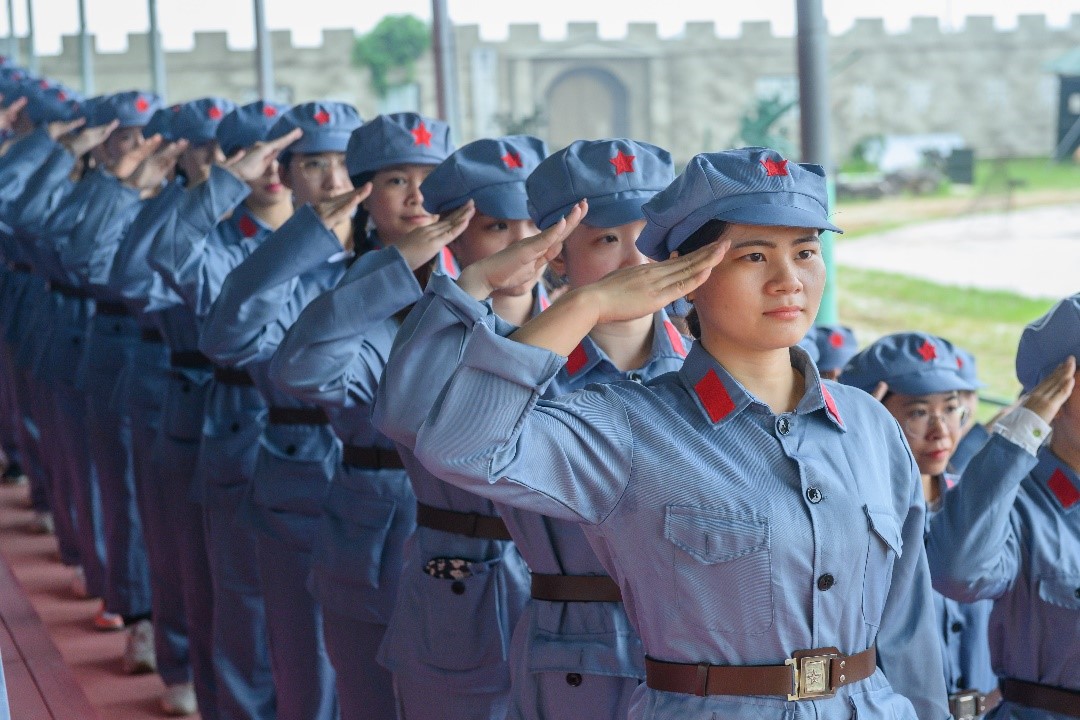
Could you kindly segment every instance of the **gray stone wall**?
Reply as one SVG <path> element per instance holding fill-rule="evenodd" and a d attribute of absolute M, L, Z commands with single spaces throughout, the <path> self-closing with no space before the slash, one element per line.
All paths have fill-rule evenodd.
<path fill-rule="evenodd" d="M 740 118 L 761 96 L 795 96 L 795 38 L 775 35 L 768 22 L 747 22 L 737 37 L 717 37 L 712 23 L 688 23 L 678 38 L 659 38 L 655 24 L 631 23 L 624 38 L 600 39 L 595 23 L 569 23 L 565 40 L 542 40 L 537 25 L 511 25 L 506 41 L 483 41 L 476 26 L 455 27 L 460 115 L 455 124 L 461 141 L 501 131 L 495 117 L 523 118 L 542 107 L 547 121 L 539 130 L 555 148 L 576 137 L 623 133 L 664 146 L 681 162 L 700 150 L 727 147 L 737 140 Z M 950 132 L 963 136 L 983 157 L 1050 154 L 1056 135 L 1057 77 L 1043 69 L 1045 64 L 1080 45 L 1080 13 L 1065 27 L 1049 27 L 1042 15 L 1020 16 L 1017 28 L 997 31 L 990 17 L 968 17 L 960 31 L 944 32 L 935 18 L 914 18 L 908 31 L 889 35 L 880 20 L 866 18 L 830 40 L 831 93 L 834 151 L 842 159 L 859 140 L 872 135 Z M 326 30 L 321 48 L 296 48 L 287 30 L 271 33 L 279 100 L 297 102 L 323 97 L 353 102 L 367 118 L 384 107 L 368 88 L 367 72 L 351 66 L 352 30 Z M 254 52 L 228 49 L 224 32 L 196 33 L 192 51 L 166 53 L 169 101 L 219 94 L 243 103 L 255 98 Z M 149 86 L 150 78 L 146 35 L 131 35 L 125 53 L 95 53 L 95 77 L 99 93 Z M 41 57 L 41 72 L 79 87 L 77 38 L 65 36 L 61 55 Z M 435 113 L 434 71 L 429 55 L 417 65 L 418 111 Z M 795 148 L 798 140 L 796 108 L 779 124 Z"/>

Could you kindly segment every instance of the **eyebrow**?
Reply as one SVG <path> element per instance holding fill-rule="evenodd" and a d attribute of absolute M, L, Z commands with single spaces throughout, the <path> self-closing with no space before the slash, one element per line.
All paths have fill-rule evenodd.
<path fill-rule="evenodd" d="M 776 248 L 777 244 L 775 241 L 758 238 L 752 238 L 733 244 L 730 249 L 738 249 L 748 247 L 759 247 Z M 808 235 L 794 240 L 791 244 L 796 245 L 815 242 L 820 244 L 820 238 L 815 235 Z"/>

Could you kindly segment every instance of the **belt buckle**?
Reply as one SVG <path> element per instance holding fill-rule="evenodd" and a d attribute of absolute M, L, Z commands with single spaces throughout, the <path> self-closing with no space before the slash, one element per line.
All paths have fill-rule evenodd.
<path fill-rule="evenodd" d="M 836 648 L 821 648 L 793 653 L 791 658 L 785 660 L 785 665 L 792 667 L 792 693 L 787 695 L 787 701 L 831 698 L 836 693 L 831 674 L 831 661 L 842 656 Z"/>
<path fill-rule="evenodd" d="M 986 711 L 985 696 L 978 691 L 973 689 L 959 692 L 949 696 L 949 706 L 950 712 L 955 720 L 971 720 Z"/>

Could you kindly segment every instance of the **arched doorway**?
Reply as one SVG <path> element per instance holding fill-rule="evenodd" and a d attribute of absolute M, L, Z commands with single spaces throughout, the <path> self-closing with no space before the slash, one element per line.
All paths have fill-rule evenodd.
<path fill-rule="evenodd" d="M 548 88 L 545 107 L 546 107 L 549 146 L 553 151 L 561 148 L 578 139 L 592 139 L 629 136 L 630 132 L 628 92 L 624 84 L 612 73 L 602 68 L 586 66 L 569 69 L 557 76 Z"/>

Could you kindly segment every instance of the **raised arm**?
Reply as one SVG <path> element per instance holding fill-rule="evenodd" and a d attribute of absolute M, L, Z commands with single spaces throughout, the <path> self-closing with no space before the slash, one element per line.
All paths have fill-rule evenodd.
<path fill-rule="evenodd" d="M 1034 389 L 1021 408 L 1003 418 L 991 438 L 969 463 L 959 484 L 947 492 L 941 511 L 930 521 L 928 553 L 934 586 L 941 593 L 962 602 L 1001 597 L 1011 586 L 1019 570 L 1022 550 L 1012 519 L 1013 506 L 1022 481 L 1037 464 L 1036 450 L 1042 440 L 1030 441 L 1037 429 L 1044 439 L 1045 433 L 1033 424 L 1033 417 L 1047 423 L 1054 418 L 1073 390 L 1076 362 L 1071 357 Z"/>

